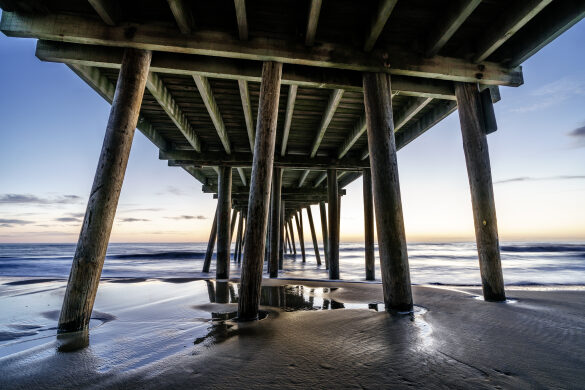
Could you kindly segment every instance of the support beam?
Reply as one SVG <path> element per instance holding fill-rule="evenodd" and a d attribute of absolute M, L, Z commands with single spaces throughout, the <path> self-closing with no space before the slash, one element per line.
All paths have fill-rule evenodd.
<path fill-rule="evenodd" d="M 309 11 L 308 16 L 307 27 L 305 37 L 305 44 L 308 46 L 313 46 L 315 38 L 321 8 L 322 0 L 310 0 Z"/>
<path fill-rule="evenodd" d="M 289 226 L 288 222 L 289 221 L 285 219 L 284 226 L 285 226 L 286 236 L 286 241 L 288 246 L 288 250 L 289 254 L 291 254 L 293 253 L 292 246 L 292 241 L 290 235 L 290 231 L 288 227 Z"/>
<path fill-rule="evenodd" d="M 154 52 L 150 71 L 161 74 L 198 75 L 213 78 L 237 80 L 240 87 L 240 94 L 243 101 L 245 117 L 248 112 L 246 106 L 250 106 L 247 82 L 261 82 L 261 69 L 258 69 L 257 61 L 162 52 Z M 37 44 L 36 56 L 43 61 L 59 62 L 96 67 L 119 68 L 122 56 L 122 48 L 47 41 L 40 40 Z M 350 70 L 320 68 L 290 64 L 284 70 L 282 83 L 310 88 L 331 89 L 343 89 L 349 91 L 362 92 L 361 73 Z M 410 96 L 432 97 L 438 99 L 455 100 L 453 82 L 443 80 L 405 76 L 393 76 L 393 93 Z M 250 110 L 250 119 L 246 118 L 247 128 L 254 132 L 253 123 Z"/>
<path fill-rule="evenodd" d="M 195 151 L 200 152 L 202 146 L 199 137 L 191 126 L 187 118 L 162 81 L 157 74 L 151 72 L 148 77 L 147 82 L 147 88 L 167 114 Z"/>
<path fill-rule="evenodd" d="M 309 205 L 306 209 L 307 211 L 308 219 L 312 238 L 314 250 L 315 255 L 317 264 L 319 266 L 321 265 L 321 261 L 319 251 L 317 239 L 313 220 L 311 208 Z"/>
<path fill-rule="evenodd" d="M 238 218 L 236 234 L 236 240 L 233 259 L 235 261 L 237 258 L 240 251 L 240 247 L 242 238 L 243 220 L 243 212 L 240 212 Z"/>
<path fill-rule="evenodd" d="M 429 34 L 430 38 L 426 52 L 426 57 L 432 57 L 440 51 L 481 2 L 483 0 L 457 0 L 451 2 L 445 16 L 439 18 L 438 28 Z"/>
<path fill-rule="evenodd" d="M 192 10 L 189 4 L 186 0 L 167 0 L 172 13 L 178 26 L 181 33 L 186 34 L 190 34 L 194 30 L 195 26 Z"/>
<path fill-rule="evenodd" d="M 215 100 L 208 78 L 194 74 L 193 78 L 195 83 L 216 130 L 224 149 L 227 154 L 231 154 L 231 147 L 229 138 L 218 106 Z"/>
<path fill-rule="evenodd" d="M 207 248 L 203 266 L 202 271 L 204 273 L 208 273 L 210 269 L 210 266 L 214 248 L 216 242 L 217 234 L 217 223 L 218 211 L 219 207 L 217 207 L 213 221 Z"/>
<path fill-rule="evenodd" d="M 301 199 L 303 197 L 320 196 L 327 196 L 327 190 L 323 188 L 313 189 L 306 189 L 292 188 L 283 188 L 281 192 L 281 196 L 289 198 L 289 199 L 294 198 L 298 195 Z M 249 187 L 236 186 L 232 186 L 232 198 L 234 199 L 243 196 L 247 197 L 249 194 Z M 217 194 L 217 185 L 202 185 L 202 193 L 210 193 Z M 347 191 L 344 189 L 338 191 L 342 195 L 346 195 Z"/>
<path fill-rule="evenodd" d="M 328 200 L 328 230 L 329 235 L 328 239 L 329 251 L 329 279 L 340 279 L 339 264 L 339 230 L 338 226 L 339 222 L 339 204 L 337 176 L 336 170 L 332 169 L 327 169 L 327 176 Z"/>
<path fill-rule="evenodd" d="M 81 331 L 87 331 L 97 291 L 111 231 L 133 139 L 148 74 L 151 55 L 150 51 L 127 49 L 124 56 L 102 148 L 75 254 L 59 320 L 58 333 Z"/>
<path fill-rule="evenodd" d="M 278 277 L 279 262 L 280 230 L 281 206 L 282 169 L 275 167 L 273 171 L 271 194 L 270 198 L 271 202 L 270 215 L 270 237 L 268 270 L 270 278 L 274 278 Z"/>
<path fill-rule="evenodd" d="M 483 38 L 477 46 L 477 52 L 474 58 L 474 62 L 478 63 L 486 60 L 492 54 L 519 30 L 531 20 L 553 0 L 529 0 L 525 2 L 512 2 L 509 10 L 501 13 L 501 17 L 497 19 L 491 28 L 485 34 Z"/>
<path fill-rule="evenodd" d="M 368 31 L 364 45 L 364 51 L 368 52 L 372 50 L 387 21 L 389 18 L 398 0 L 380 0 L 379 8 L 373 18 Z"/>
<path fill-rule="evenodd" d="M 302 220 L 302 208 L 298 210 L 296 210 L 294 215 L 295 217 L 297 228 L 302 257 L 302 263 L 306 262 L 306 257 L 304 241 L 304 234 Z"/>
<path fill-rule="evenodd" d="M 217 240 L 216 279 L 229 279 L 230 271 L 230 265 L 231 233 L 233 229 L 230 225 L 231 197 L 232 175 L 232 169 L 229 167 L 221 167 L 219 177 L 218 205 L 217 232 Z M 231 225 L 235 224 L 235 218 L 237 211 L 234 209 L 232 220 L 234 221 Z"/>
<path fill-rule="evenodd" d="M 237 170 L 239 176 L 243 186 L 247 186 L 247 182 L 244 170 L 240 167 L 238 167 Z"/>
<path fill-rule="evenodd" d="M 312 158 L 314 158 L 321 143 L 327 129 L 340 102 L 344 92 L 344 90 L 340 89 L 332 90 L 327 107 L 323 115 L 321 123 L 314 140 L 309 155 Z"/>
<path fill-rule="evenodd" d="M 292 221 L 292 217 L 290 217 L 288 221 L 289 232 L 291 236 L 291 240 L 293 252 L 293 253 L 295 256 L 297 252 L 296 249 L 296 244 L 295 239 L 293 226 Z"/>
<path fill-rule="evenodd" d="M 174 161 L 173 165 L 190 165 L 199 167 L 204 166 L 212 167 L 217 166 L 247 167 L 251 167 L 253 162 L 253 155 L 249 153 L 236 153 L 228 154 L 221 152 L 207 152 L 197 153 L 193 151 L 182 150 L 159 151 L 159 159 L 164 160 L 170 160 Z M 317 170 L 321 170 L 329 168 L 334 168 L 342 170 L 359 170 L 369 167 L 369 163 L 363 161 L 360 158 L 350 157 L 339 159 L 322 156 L 317 156 L 311 159 L 301 155 L 287 155 L 283 157 L 278 155 L 274 157 L 274 165 L 278 167 L 290 169 L 299 169 L 308 168 Z"/>
<path fill-rule="evenodd" d="M 285 156 L 290 130 L 294 108 L 298 87 L 297 85 L 291 85 L 289 88 L 286 110 L 284 126 L 283 135 L 281 146 L 281 156 Z"/>
<path fill-rule="evenodd" d="M 230 246 L 234 236 L 234 232 L 237 220 L 238 211 L 237 209 L 233 209 L 231 213 L 231 217 L 230 230 L 229 229 L 230 235 Z M 219 195 L 218 198 L 219 200 Z"/>
<path fill-rule="evenodd" d="M 119 22 L 121 15 L 121 10 L 120 3 L 115 0 L 87 0 L 93 8 L 100 17 L 104 23 L 111 26 L 115 26 Z"/>
<path fill-rule="evenodd" d="M 238 255 L 238 263 L 241 263 L 242 253 L 243 252 L 245 248 L 244 247 L 245 238 L 247 233 L 247 227 L 248 227 L 246 218 L 246 214 L 245 212 L 243 217 L 244 223 L 244 230 L 243 234 L 242 239 L 240 242 L 240 249 Z"/>
<path fill-rule="evenodd" d="M 370 160 L 374 198 L 376 223 L 378 235 L 378 243 L 385 305 L 387 311 L 407 312 L 412 311 L 413 305 L 404 225 L 401 201 L 393 124 L 390 77 L 384 74 L 375 74 L 365 73 L 363 77 L 364 85 L 364 101 L 368 131 L 368 143 L 370 151 Z"/>
<path fill-rule="evenodd" d="M 397 117 L 395 121 L 394 120 L 395 125 L 394 130 L 396 132 L 400 130 L 404 126 L 408 123 L 434 99 L 430 98 L 414 98 L 410 105 L 405 108 Z"/>
<path fill-rule="evenodd" d="M 310 169 L 306 169 L 308 170 L 304 170 L 301 175 L 298 182 L 298 188 L 302 188 L 306 179 L 310 173 Z"/>
<path fill-rule="evenodd" d="M 249 92 L 248 81 L 239 79 L 238 83 L 242 105 L 245 121 L 247 133 L 251 151 L 254 152 L 254 141 L 255 135 L 253 117 L 252 118 L 251 102 Z"/>
<path fill-rule="evenodd" d="M 327 218 L 325 202 L 319 202 L 320 214 L 322 231 L 323 243 L 324 253 L 325 259 L 326 269 L 329 269 L 329 258 L 328 237 Z"/>
<path fill-rule="evenodd" d="M 284 248 L 285 244 L 284 227 L 284 219 L 285 205 L 285 201 L 281 200 L 280 210 L 279 229 L 280 236 L 279 237 L 279 246 L 278 265 L 278 269 L 282 271 L 284 264 Z"/>
<path fill-rule="evenodd" d="M 234 0 L 235 9 L 239 35 L 240 40 L 244 41 L 248 39 L 248 29 L 246 9 L 246 5 L 245 0 Z"/>
<path fill-rule="evenodd" d="M 354 126 L 352 131 L 338 150 L 337 154 L 339 159 L 343 158 L 345 155 L 351 148 L 359 139 L 363 134 L 366 130 L 366 120 L 364 114 L 358 121 Z"/>
<path fill-rule="evenodd" d="M 115 90 L 115 86 L 96 68 L 82 65 L 68 65 L 70 69 L 74 72 L 87 83 L 101 96 L 110 104 L 113 102 Z M 166 150 L 170 149 L 170 145 L 150 123 L 150 122 L 143 117 L 139 117 L 137 127 L 149 140 L 161 150 Z"/>
<path fill-rule="evenodd" d="M 365 254 L 365 268 L 366 280 L 375 280 L 375 254 L 374 231 L 374 220 L 373 199 L 372 188 L 371 173 L 369 169 L 363 169 L 363 198 L 364 210 Z"/>
<path fill-rule="evenodd" d="M 253 166 L 248 207 L 248 227 L 244 245 L 246 249 L 242 265 L 240 297 L 238 303 L 238 317 L 241 321 L 258 319 L 258 307 L 260 298 L 263 262 L 268 216 L 268 204 L 272 178 L 272 169 L 275 147 L 276 129 L 280 91 L 280 83 L 282 72 L 282 63 L 266 62 L 263 65 L 258 114 Z"/>
<path fill-rule="evenodd" d="M 495 205 L 487 140 L 483 123 L 483 114 L 477 84 L 456 84 L 456 90 L 463 142 L 472 200 L 477 248 L 478 252 L 484 297 L 485 301 L 505 301 L 505 296 L 503 276 L 501 265 Z"/>
<path fill-rule="evenodd" d="M 305 45 L 298 45 L 286 40 L 259 37 L 244 42 L 234 38 L 228 33 L 199 31 L 189 36 L 169 30 L 168 26 L 160 24 L 148 24 L 132 25 L 131 35 L 127 26 L 107 26 L 101 22 L 82 16 L 67 14 L 33 15 L 5 12 L 0 23 L 0 30 L 9 36 L 34 38 L 104 46 L 127 47 L 179 53 L 261 61 L 276 61 L 289 64 L 352 70 L 364 72 L 379 72 L 397 75 L 439 79 L 466 82 L 477 82 L 481 80 L 482 84 L 516 86 L 522 84 L 522 73 L 520 68 L 510 69 L 497 64 L 486 62 L 479 65 L 463 59 L 436 56 L 429 60 L 414 51 L 408 52 L 399 47 L 388 47 L 383 50 L 367 53 L 348 45 L 322 44 L 317 48 L 307 49 Z"/>

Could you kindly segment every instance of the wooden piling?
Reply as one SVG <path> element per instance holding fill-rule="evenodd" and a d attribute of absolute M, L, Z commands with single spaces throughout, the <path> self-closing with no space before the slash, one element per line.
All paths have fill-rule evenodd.
<path fill-rule="evenodd" d="M 302 262 L 306 262 L 306 257 L 304 241 L 304 234 L 302 222 L 302 209 L 295 212 L 295 217 L 297 226 L 297 230 L 298 234 L 302 257 Z"/>
<path fill-rule="evenodd" d="M 329 235 L 328 239 L 329 251 L 329 279 L 339 279 L 339 227 L 339 204 L 337 174 L 335 169 L 328 169 L 327 172 L 328 200 L 328 230 Z"/>
<path fill-rule="evenodd" d="M 243 221 L 243 213 L 239 211 L 236 234 L 236 240 L 233 259 L 234 261 L 237 260 L 238 255 L 240 252 L 241 243 L 242 239 Z"/>
<path fill-rule="evenodd" d="M 247 220 L 245 214 L 244 215 L 243 219 L 244 221 L 243 225 L 244 225 L 243 229 L 242 238 L 240 242 L 240 249 L 238 253 L 238 263 L 241 263 L 242 254 L 245 248 L 244 247 L 245 238 L 247 233 Z"/>
<path fill-rule="evenodd" d="M 309 205 L 307 208 L 307 212 L 309 223 L 311 233 L 313 244 L 317 265 L 321 266 L 321 261 L 319 251 L 317 239 L 313 220 L 311 208 Z"/>
<path fill-rule="evenodd" d="M 285 204 L 284 200 L 281 200 L 280 210 L 279 229 L 279 246 L 278 265 L 278 269 L 281 270 L 283 269 L 284 257 L 284 243 L 285 245 L 284 236 L 284 210 Z"/>
<path fill-rule="evenodd" d="M 476 239 L 484 297 L 485 301 L 502 301 L 506 299 L 505 294 L 499 247 L 496 212 L 491 173 L 489 153 L 479 92 L 476 84 L 466 83 L 456 83 L 455 88 L 469 182 L 471 193 Z"/>
<path fill-rule="evenodd" d="M 248 208 L 248 227 L 245 242 L 245 251 L 242 266 L 240 296 L 238 304 L 238 320 L 258 320 L 258 310 L 261 288 L 264 247 L 268 217 L 268 203 L 271 184 L 276 134 L 276 129 L 280 91 L 280 84 L 282 73 L 282 63 L 267 62 L 263 64 L 256 132 Z"/>
<path fill-rule="evenodd" d="M 229 223 L 231 206 L 232 169 L 233 168 L 223 166 L 219 168 L 218 183 L 218 203 L 217 236 L 216 279 L 228 279 L 230 271 L 231 233 L 235 224 L 237 210 L 234 209 L 232 215 L 232 224 Z"/>
<path fill-rule="evenodd" d="M 291 254 L 292 254 L 292 242 L 290 236 L 290 232 L 288 226 L 288 220 L 285 220 L 284 227 L 285 225 L 286 233 L 286 240 L 288 248 L 288 253 Z"/>
<path fill-rule="evenodd" d="M 291 240 L 293 252 L 293 253 L 295 256 L 297 252 L 296 249 L 296 244 L 295 240 L 293 224 L 292 221 L 293 217 L 291 216 L 288 221 L 289 229 L 289 231 L 291 235 Z"/>
<path fill-rule="evenodd" d="M 209 272 L 211 261 L 212 256 L 217 236 L 217 217 L 218 209 L 216 206 L 216 211 L 212 225 L 209 239 L 206 254 L 202 271 L 206 273 Z"/>
<path fill-rule="evenodd" d="M 319 203 L 321 223 L 322 230 L 323 244 L 325 261 L 326 269 L 329 269 L 329 259 L 328 236 L 327 217 L 326 210 L 326 206 L 324 201 Z"/>
<path fill-rule="evenodd" d="M 94 303 L 122 185 L 143 96 L 151 59 L 151 51 L 132 49 L 125 49 L 101 152 L 83 222 L 59 319 L 58 333 L 87 331 Z"/>
<path fill-rule="evenodd" d="M 280 236 L 280 219 L 281 213 L 280 208 L 282 177 L 282 168 L 274 167 L 273 172 L 271 201 L 270 224 L 270 229 L 269 260 L 268 267 L 269 275 L 272 279 L 278 277 L 279 246 Z"/>
<path fill-rule="evenodd" d="M 368 142 L 378 241 L 382 280 L 386 310 L 402 312 L 412 310 L 413 306 L 408 259 L 401 202 L 392 111 L 390 76 L 386 74 L 363 73 L 364 101 L 366 116 Z"/>
<path fill-rule="evenodd" d="M 374 218 L 373 203 L 372 186 L 370 169 L 363 169 L 363 193 L 364 215 L 364 225 L 365 237 L 364 241 L 365 251 L 365 268 L 366 280 L 375 280 L 375 257 L 374 234 Z"/>
<path fill-rule="evenodd" d="M 230 231 L 229 229 L 230 235 L 230 246 L 231 248 L 231 244 L 233 236 L 233 235 L 237 220 L 238 212 L 236 209 L 233 209 L 231 214 Z"/>

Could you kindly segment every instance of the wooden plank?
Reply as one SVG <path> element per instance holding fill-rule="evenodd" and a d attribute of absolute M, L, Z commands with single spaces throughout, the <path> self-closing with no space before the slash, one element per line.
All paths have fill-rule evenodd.
<path fill-rule="evenodd" d="M 525 61 L 585 17 L 585 3 L 581 0 L 564 0 L 554 2 L 547 7 L 546 12 L 539 15 L 530 23 L 517 33 L 501 50 L 505 52 L 504 58 L 507 58 L 509 63 L 516 67 Z"/>
<path fill-rule="evenodd" d="M 317 178 L 313 184 L 313 188 L 315 188 L 319 186 L 327 177 L 327 173 L 325 172 L 321 174 L 320 174 L 318 178 Z"/>
<path fill-rule="evenodd" d="M 248 205 L 248 227 L 244 244 L 245 249 L 241 270 L 240 296 L 238 302 L 238 317 L 240 321 L 251 320 L 257 320 L 261 288 L 263 262 L 267 228 L 269 192 L 272 180 L 272 169 L 275 147 L 276 129 L 280 91 L 280 83 L 282 72 L 282 64 L 267 62 L 263 64 L 263 80 L 261 84 L 255 145 L 255 149 Z"/>
<path fill-rule="evenodd" d="M 83 331 L 87 332 L 98 287 L 125 173 L 143 96 L 151 58 L 149 51 L 128 49 L 124 55 L 123 64 L 117 84 L 98 164 L 96 171 L 75 253 L 59 319 L 58 328 L 59 333 Z"/>
<path fill-rule="evenodd" d="M 364 114 L 356 123 L 351 133 L 347 137 L 341 146 L 338 150 L 337 155 L 339 159 L 343 158 L 346 154 L 364 133 L 366 130 L 366 120 Z"/>
<path fill-rule="evenodd" d="M 254 141 L 255 135 L 253 117 L 252 118 L 251 102 L 249 92 L 248 81 L 239 79 L 238 83 L 242 105 L 245 121 L 247 133 L 251 151 L 254 152 Z"/>
<path fill-rule="evenodd" d="M 313 46 L 315 39 L 316 32 L 322 3 L 322 0 L 310 0 L 309 11 L 308 16 L 307 27 L 305 37 L 305 44 L 308 46 Z"/>
<path fill-rule="evenodd" d="M 178 26 L 181 33 L 186 34 L 190 34 L 194 30 L 195 26 L 192 9 L 189 4 L 186 0 L 167 0 L 172 13 Z"/>
<path fill-rule="evenodd" d="M 248 39 L 248 29 L 246 9 L 246 5 L 245 0 L 234 0 L 235 9 L 238 28 L 239 38 L 244 41 Z"/>
<path fill-rule="evenodd" d="M 121 26 L 108 26 L 94 20 L 74 15 L 62 14 L 40 15 L 25 15 L 17 13 L 4 12 L 0 24 L 0 30 L 9 36 L 34 38 L 95 45 L 131 47 L 159 51 L 254 60 L 261 61 L 277 61 L 282 63 L 353 70 L 367 72 L 381 72 L 398 75 L 440 79 L 465 82 L 476 82 L 480 80 L 483 84 L 517 86 L 523 83 L 521 68 L 509 69 L 497 64 L 487 62 L 476 64 L 463 59 L 435 56 L 429 59 L 413 52 L 407 52 L 403 48 L 389 47 L 383 50 L 367 53 L 350 46 L 324 43 L 311 48 L 275 38 L 257 37 L 244 42 L 234 38 L 228 33 L 199 31 L 188 36 L 180 33 L 162 24 L 133 24 Z"/>
<path fill-rule="evenodd" d="M 406 128 L 402 129 L 395 134 L 396 146 L 397 150 L 401 149 L 417 138 L 429 129 L 436 125 L 439 122 L 456 110 L 457 106 L 455 102 L 450 101 L 434 108 L 427 113 L 416 122 Z"/>
<path fill-rule="evenodd" d="M 87 0 L 106 25 L 114 26 L 118 23 L 121 16 L 121 10 L 120 3 L 115 0 Z"/>
<path fill-rule="evenodd" d="M 191 151 L 181 150 L 159 151 L 159 159 L 164 160 L 171 160 L 174 166 L 192 165 L 195 166 L 221 166 L 244 167 L 251 167 L 253 163 L 253 155 L 249 153 L 233 153 L 229 155 L 222 152 L 206 152 L 198 153 Z M 310 160 L 306 156 L 289 154 L 283 157 L 279 156 L 274 156 L 274 166 L 286 168 L 303 169 L 322 169 L 333 168 L 347 170 L 360 170 L 369 166 L 369 163 L 363 161 L 359 158 L 351 157 L 346 157 L 339 159 L 323 156 L 317 156 Z"/>
<path fill-rule="evenodd" d="M 150 72 L 147 82 L 147 88 L 179 130 L 194 149 L 199 152 L 202 150 L 202 145 L 199 137 L 191 126 L 187 118 L 179 106 L 174 99 L 172 95 L 164 85 L 161 79 L 155 74 L 155 73 Z"/>
<path fill-rule="evenodd" d="M 68 65 L 70 69 L 74 72 L 96 91 L 101 96 L 109 103 L 111 104 L 114 98 L 115 86 L 96 68 L 79 65 Z M 148 120 L 141 116 L 138 120 L 137 128 L 155 145 L 161 150 L 167 150 L 170 148 L 169 144 L 151 124 Z"/>
<path fill-rule="evenodd" d="M 297 85 L 290 85 L 289 90 L 286 108 L 285 120 L 283 132 L 283 136 L 281 146 L 281 156 L 285 156 L 286 152 L 286 149 L 288 141 L 294 108 L 298 87 Z"/>
<path fill-rule="evenodd" d="M 298 188 L 304 187 L 303 186 L 310 172 L 310 169 L 308 169 L 304 171 L 303 172 L 300 177 L 298 183 Z"/>
<path fill-rule="evenodd" d="M 549 4 L 553 1 L 551 0 L 529 0 L 525 2 L 513 2 L 509 10 L 501 13 L 499 19 L 495 22 L 493 26 L 485 35 L 477 46 L 477 51 L 473 60 L 477 63 L 484 61 L 511 37 Z"/>
<path fill-rule="evenodd" d="M 152 72 L 164 74 L 199 75 L 212 78 L 229 79 L 238 80 L 241 94 L 247 92 L 247 82 L 260 82 L 261 71 L 258 66 L 256 61 L 160 52 L 154 52 L 151 68 Z M 122 52 L 120 48 L 48 41 L 42 40 L 37 43 L 36 55 L 40 60 L 119 69 Z M 343 89 L 350 91 L 362 92 L 361 73 L 356 71 L 313 67 L 288 64 L 283 69 L 283 84 L 300 86 L 310 88 Z M 440 99 L 455 100 L 453 83 L 449 81 L 405 76 L 393 76 L 393 92 L 401 95 L 429 97 Z"/>
<path fill-rule="evenodd" d="M 231 154 L 231 145 L 219 108 L 217 104 L 208 80 L 205 76 L 194 75 L 193 78 L 212 121 L 222 144 L 226 153 Z"/>
<path fill-rule="evenodd" d="M 385 74 L 364 74 L 364 102 L 366 114 L 368 131 L 368 143 L 370 151 L 371 170 L 379 253 L 384 300 L 387 311 L 402 312 L 412 311 L 413 305 L 410 276 L 400 191 L 392 115 L 392 107 L 390 83 L 390 77 Z"/>
<path fill-rule="evenodd" d="M 240 167 L 238 167 L 237 170 L 239 176 L 243 186 L 247 186 L 247 182 L 244 170 Z"/>
<path fill-rule="evenodd" d="M 400 130 L 403 126 L 410 122 L 414 116 L 415 116 L 429 104 L 433 99 L 431 98 L 417 98 L 399 114 L 394 122 L 395 125 L 394 130 L 395 132 Z"/>
<path fill-rule="evenodd" d="M 398 0 L 381 0 L 379 6 L 378 10 L 374 16 L 369 28 L 364 45 L 364 51 L 368 52 L 372 50 L 377 40 L 388 20 Z"/>
<path fill-rule="evenodd" d="M 320 145 L 322 140 L 334 114 L 340 102 L 344 92 L 344 90 L 340 89 L 332 90 L 327 107 L 323 115 L 322 120 L 309 154 L 310 158 L 314 158 Z"/>
<path fill-rule="evenodd" d="M 429 33 L 430 38 L 426 52 L 426 57 L 431 57 L 437 54 L 444 46 L 482 1 L 483 0 L 459 0 L 453 1 L 444 17 L 440 18 L 439 24 L 436 30 Z"/>
<path fill-rule="evenodd" d="M 196 168 L 191 166 L 183 166 L 182 168 L 186 171 L 197 180 L 203 184 L 203 185 L 207 185 L 209 181 L 209 180 L 201 170 L 201 169 Z"/>
<path fill-rule="evenodd" d="M 476 239 L 484 297 L 485 301 L 506 301 L 501 263 L 495 204 L 487 139 L 483 126 L 483 112 L 477 86 L 473 84 L 462 84 L 456 84 L 456 92 L 458 100 L 460 122 L 471 195 Z"/>

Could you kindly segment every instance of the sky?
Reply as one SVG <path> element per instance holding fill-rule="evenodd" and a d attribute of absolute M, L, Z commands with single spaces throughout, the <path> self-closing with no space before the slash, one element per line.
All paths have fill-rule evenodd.
<path fill-rule="evenodd" d="M 23 242 L 76 242 L 90 191 L 109 113 L 109 105 L 65 65 L 41 62 L 34 55 L 36 40 L 8 38 L 0 33 L 0 243 Z M 585 21 L 582 21 L 523 64 L 525 84 L 518 88 L 500 87 L 502 100 L 494 105 L 499 129 L 488 136 L 500 240 L 585 240 L 585 67 Z M 412 242 L 474 240 L 472 210 L 458 117 L 456 112 L 397 153 L 407 241 Z M 211 195 L 202 193 L 200 184 L 184 171 L 158 160 L 158 151 L 138 130 L 135 136 L 110 242 L 205 242 L 208 238 L 216 204 Z M 341 237 L 343 241 L 363 241 L 362 182 L 360 178 L 348 186 L 341 207 Z M 316 218 L 316 231 L 320 232 L 320 221 Z M 318 215 L 318 207 L 313 206 L 313 215 Z M 311 240 L 307 228 L 305 241 Z"/>

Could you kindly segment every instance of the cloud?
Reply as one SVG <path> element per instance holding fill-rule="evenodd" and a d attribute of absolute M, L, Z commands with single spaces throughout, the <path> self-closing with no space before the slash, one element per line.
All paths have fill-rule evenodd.
<path fill-rule="evenodd" d="M 28 194 L 0 194 L 0 204 L 69 204 L 78 203 L 83 199 L 79 196 L 75 195 L 63 195 L 58 197 L 52 198 L 42 198 L 34 195 Z"/>
<path fill-rule="evenodd" d="M 12 227 L 15 225 L 24 225 L 33 223 L 34 222 L 18 219 L 0 219 L 0 227 Z"/>
<path fill-rule="evenodd" d="M 187 194 L 182 190 L 176 187 L 172 186 L 167 186 L 167 188 L 163 191 L 158 193 L 158 195 L 173 194 L 171 195 L 179 196 L 183 196 Z"/>
<path fill-rule="evenodd" d="M 200 220 L 204 220 L 209 219 L 205 216 L 201 215 L 194 216 L 186 215 L 180 215 L 182 216 L 170 217 L 166 217 L 170 219 L 183 220 L 194 220 L 192 219 Z"/>
<path fill-rule="evenodd" d="M 532 112 L 550 107 L 555 106 L 575 96 L 585 95 L 585 81 L 573 78 L 574 77 L 565 77 L 542 86 L 529 93 L 533 98 L 525 99 L 529 102 L 534 102 L 527 105 L 510 109 L 511 112 L 521 113 Z"/>
<path fill-rule="evenodd" d="M 56 218 L 55 221 L 62 222 L 79 222 L 81 221 L 80 218 L 72 217 L 62 217 L 60 218 Z"/>
<path fill-rule="evenodd" d="M 119 221 L 121 222 L 143 222 L 150 221 L 149 219 L 135 218 L 129 217 L 131 218 L 124 218 Z"/>
<path fill-rule="evenodd" d="M 576 142 L 577 146 L 585 146 L 585 126 L 584 126 L 577 128 L 569 132 L 567 135 L 573 138 Z"/>
<path fill-rule="evenodd" d="M 585 180 L 585 175 L 559 175 L 557 176 L 543 177 L 539 178 L 529 177 L 519 177 L 495 181 L 494 184 L 502 184 L 516 182 L 537 181 L 560 180 Z"/>

